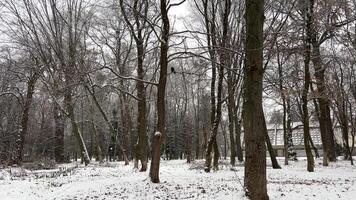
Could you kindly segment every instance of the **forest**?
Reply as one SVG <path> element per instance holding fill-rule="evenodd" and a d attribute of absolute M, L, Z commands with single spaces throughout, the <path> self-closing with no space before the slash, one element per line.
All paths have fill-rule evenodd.
<path fill-rule="evenodd" d="M 356 0 L 44 0 L 0 0 L 0 199 L 248 199 L 257 200 L 280 199 L 353 199 L 356 194 L 356 169 L 354 165 L 356 134 Z"/>

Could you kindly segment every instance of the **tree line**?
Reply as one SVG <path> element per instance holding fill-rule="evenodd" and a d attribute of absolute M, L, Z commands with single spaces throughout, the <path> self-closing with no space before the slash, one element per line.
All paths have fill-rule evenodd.
<path fill-rule="evenodd" d="M 274 168 L 280 168 L 269 137 L 266 124 L 272 109 L 262 104 L 272 102 L 279 111 L 279 123 L 283 126 L 284 164 L 296 157 L 293 141 L 293 122 L 302 121 L 304 146 L 307 157 L 307 171 L 314 171 L 314 156 L 318 156 L 310 134 L 310 121 L 318 123 L 322 144 L 324 166 L 337 161 L 337 156 L 342 155 L 353 164 L 352 157 L 356 132 L 356 23 L 356 0 L 295 0 L 291 1 L 251 0 L 179 0 L 173 1 L 159 0 L 102 0 L 94 2 L 89 0 L 3 0 L 0 4 L 0 24 L 2 28 L 0 41 L 0 165 L 21 165 L 25 162 L 47 159 L 62 163 L 79 158 L 87 166 L 94 157 L 97 161 L 110 160 L 124 160 L 126 166 L 132 160 L 136 168 L 146 172 L 150 160 L 150 176 L 153 183 L 159 182 L 160 159 L 187 159 L 187 163 L 195 159 L 205 159 L 205 171 L 218 170 L 220 158 L 229 156 L 231 165 L 245 161 L 245 193 L 252 199 L 268 199 L 266 173 L 266 151 L 268 151 Z M 184 4 L 188 10 L 185 18 L 176 20 L 174 15 Z M 337 124 L 341 129 L 341 140 L 336 139 L 335 128 Z M 337 152 L 340 145 L 342 152 Z"/>

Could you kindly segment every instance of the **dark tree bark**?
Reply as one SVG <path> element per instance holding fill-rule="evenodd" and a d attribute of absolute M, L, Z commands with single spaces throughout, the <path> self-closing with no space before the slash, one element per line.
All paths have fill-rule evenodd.
<path fill-rule="evenodd" d="M 243 153 L 241 141 L 241 120 L 239 116 L 240 101 L 243 87 L 238 93 L 237 102 L 234 109 L 234 118 L 235 124 L 234 122 L 235 128 L 235 133 L 236 139 L 235 143 L 236 145 L 236 149 L 237 157 L 239 162 L 243 162 Z"/>
<path fill-rule="evenodd" d="M 287 113 L 286 120 L 286 124 L 287 138 L 287 142 L 288 146 L 287 148 L 288 154 L 288 158 L 290 158 L 295 161 L 297 160 L 297 154 L 294 146 L 293 139 L 291 123 L 291 112 L 290 97 L 286 98 L 286 115 Z"/>
<path fill-rule="evenodd" d="M 218 128 L 221 120 L 222 95 L 223 89 L 224 69 L 229 66 L 229 56 L 225 49 L 228 48 L 229 32 L 229 18 L 231 7 L 231 0 L 224 0 L 224 6 L 222 16 L 223 16 L 222 21 L 222 29 L 223 27 L 222 36 L 222 40 L 220 45 L 222 50 L 219 51 L 220 60 L 218 72 L 219 72 L 216 108 L 213 109 L 213 105 L 215 108 L 215 94 L 211 93 L 212 97 L 211 96 L 212 104 L 212 118 L 213 122 L 211 131 L 206 151 L 205 160 L 205 171 L 210 173 L 211 163 L 211 153 L 214 145 L 214 160 L 213 165 L 215 170 L 218 170 L 218 162 L 219 156 L 216 138 L 218 132 Z M 213 81 L 212 84 L 213 87 Z"/>
<path fill-rule="evenodd" d="M 309 66 L 311 58 L 311 27 L 312 23 L 311 18 L 310 9 L 309 5 L 305 5 L 304 15 L 304 19 L 306 23 L 306 32 L 304 44 L 305 46 L 304 52 L 305 56 L 304 61 L 304 86 L 302 94 L 302 115 L 304 143 L 307 159 L 307 171 L 312 172 L 314 171 L 314 159 L 311 150 L 309 141 L 311 140 L 309 123 L 308 100 L 308 91 L 310 83 L 310 77 Z"/>
<path fill-rule="evenodd" d="M 320 113 L 319 123 L 320 125 L 320 132 L 322 141 L 323 149 L 323 157 L 329 160 L 324 159 L 323 165 L 326 166 L 328 165 L 328 161 L 334 162 L 336 161 L 336 157 L 335 142 L 330 113 L 330 107 L 326 88 L 325 75 L 325 69 L 322 62 L 320 51 L 320 42 L 318 36 L 314 12 L 314 6 L 315 0 L 309 0 L 310 24 L 310 26 L 308 26 L 310 34 L 310 38 L 312 46 L 312 54 L 311 59 L 313 63 L 314 68 L 318 94 L 318 98 Z"/>
<path fill-rule="evenodd" d="M 132 12 L 134 19 L 134 23 L 131 23 L 128 17 L 126 9 L 128 9 L 124 5 L 124 1 L 120 0 L 120 5 L 125 21 L 129 28 L 133 36 L 134 40 L 136 44 L 137 56 L 137 79 L 138 79 L 136 83 L 138 102 L 137 101 L 138 115 L 137 119 L 138 139 L 137 143 L 135 146 L 135 157 L 139 158 L 141 162 L 141 167 L 140 171 L 143 172 L 147 170 L 148 156 L 148 140 L 146 131 L 147 127 L 147 122 L 146 118 L 147 112 L 146 107 L 146 91 L 145 86 L 143 81 L 145 76 L 144 68 L 145 50 L 145 44 L 144 31 L 147 25 L 145 17 L 148 17 L 149 6 L 149 2 L 145 1 L 135 0 L 132 7 L 133 11 Z"/>
<path fill-rule="evenodd" d="M 288 165 L 288 157 L 289 159 L 288 150 L 288 141 L 287 118 L 286 120 L 287 116 L 286 95 L 287 95 L 285 91 L 284 92 L 283 81 L 283 77 L 282 64 L 280 59 L 279 48 L 278 51 L 277 55 L 278 69 L 278 75 L 279 87 L 279 91 L 281 96 L 283 109 L 283 117 L 282 121 L 283 125 L 283 134 L 284 148 L 283 153 L 284 151 L 284 164 L 287 165 Z M 276 45 L 277 47 L 278 49 L 278 45 Z"/>
<path fill-rule="evenodd" d="M 234 123 L 235 125 L 234 115 L 235 114 L 231 113 L 231 108 L 227 109 L 229 110 L 229 127 L 230 145 L 230 149 L 231 153 L 230 158 L 230 164 L 233 166 L 235 166 L 236 152 L 236 146 L 235 142 L 236 142 L 235 138 Z M 230 107 L 229 105 L 228 107 Z"/>
<path fill-rule="evenodd" d="M 270 140 L 270 138 L 268 134 L 268 131 L 265 119 L 265 117 L 263 118 L 264 124 L 264 134 L 266 142 L 266 144 L 268 148 L 268 150 L 272 164 L 273 169 L 281 169 L 280 164 L 279 166 L 278 162 L 276 158 L 276 155 Z"/>
<path fill-rule="evenodd" d="M 235 105 L 235 97 L 234 99 L 235 92 L 234 94 L 235 89 L 233 86 L 234 83 L 233 82 L 232 72 L 230 69 L 228 72 L 228 99 L 227 103 L 228 111 L 228 118 L 229 122 L 228 129 L 229 127 L 230 146 L 230 152 L 231 150 L 230 159 L 230 164 L 233 166 L 235 166 L 236 153 L 235 134 L 236 131 L 234 130 L 236 121 L 235 122 L 234 116 L 237 114 L 233 112 L 236 110 L 234 109 Z"/>
<path fill-rule="evenodd" d="M 264 13 L 264 0 L 246 0 L 246 11 L 245 15 L 246 23 L 246 41 L 245 48 L 246 48 L 244 87 L 243 96 L 244 100 L 243 107 L 243 120 L 245 143 L 245 173 L 244 184 L 246 188 L 246 192 L 248 197 L 253 200 L 268 200 L 266 173 L 266 151 L 264 131 L 264 119 L 262 105 L 262 83 L 264 70 L 263 69 L 263 35 Z"/>
<path fill-rule="evenodd" d="M 160 152 L 162 139 L 158 139 L 161 137 L 165 138 L 165 116 L 166 112 L 165 107 L 166 84 L 167 80 L 168 60 L 169 38 L 170 27 L 170 23 L 168 15 L 167 0 L 160 0 L 160 8 L 162 20 L 162 29 L 160 46 L 160 73 L 158 86 L 157 99 L 157 126 L 158 130 L 162 136 L 158 137 L 153 144 L 152 149 L 152 160 L 150 170 L 150 178 L 153 183 L 160 183 L 159 176 L 160 156 Z"/>
<path fill-rule="evenodd" d="M 13 162 L 16 164 L 21 165 L 23 161 L 24 153 L 25 138 L 27 134 L 28 126 L 29 115 L 34 93 L 35 87 L 36 81 L 37 83 L 38 76 L 36 73 L 32 73 L 27 82 L 26 97 L 24 101 L 23 108 L 21 123 L 21 130 L 16 141 L 16 157 L 15 157 Z"/>
<path fill-rule="evenodd" d="M 243 160 L 243 153 L 241 141 L 241 123 L 236 114 L 235 116 L 235 128 L 236 140 L 235 144 L 236 142 L 236 147 L 237 157 L 239 162 L 243 162 L 244 158 Z"/>
<path fill-rule="evenodd" d="M 194 122 L 195 128 L 195 138 L 194 136 L 195 142 L 195 159 L 199 159 L 200 153 L 200 97 L 199 93 L 200 83 L 200 75 L 198 78 L 198 85 L 197 100 L 196 98 L 197 104 L 193 106 L 194 111 L 194 115 L 195 123 Z M 195 102 L 195 98 L 194 100 L 195 95 L 193 89 L 192 92 L 192 97 L 193 97 L 192 101 Z"/>
<path fill-rule="evenodd" d="M 99 135 L 96 124 L 95 113 L 93 102 L 92 102 L 90 106 L 91 123 L 92 125 L 95 147 L 96 161 L 101 162 L 103 161 L 103 157 L 101 141 Z"/>
<path fill-rule="evenodd" d="M 54 103 L 53 114 L 54 114 L 55 132 L 55 149 L 54 147 L 55 161 L 58 163 L 63 163 L 64 161 L 64 126 L 65 120 L 64 116 L 57 103 Z"/>
<path fill-rule="evenodd" d="M 340 70 L 340 77 L 336 72 L 334 75 L 335 84 L 332 85 L 336 85 L 334 89 L 334 97 L 335 95 L 334 102 L 335 106 L 333 106 L 335 115 L 341 127 L 342 138 L 343 140 L 344 156 L 345 160 L 349 159 L 351 161 L 351 165 L 353 165 L 353 161 L 352 154 L 349 142 L 349 124 L 352 125 L 352 121 L 348 121 L 350 120 L 347 115 L 348 113 L 348 106 L 347 102 L 348 100 L 346 95 L 346 91 L 344 89 L 345 85 L 344 84 L 344 75 L 343 70 L 340 66 L 339 72 Z M 352 131 L 352 127 L 351 125 L 351 129 Z"/>

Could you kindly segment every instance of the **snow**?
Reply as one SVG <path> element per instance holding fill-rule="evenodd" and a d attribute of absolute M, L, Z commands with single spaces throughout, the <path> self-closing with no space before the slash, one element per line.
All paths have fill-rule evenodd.
<path fill-rule="evenodd" d="M 162 135 L 161 132 L 157 132 L 159 131 L 155 132 L 155 134 L 153 135 L 157 136 L 161 136 Z"/>
<path fill-rule="evenodd" d="M 105 163 L 101 164 L 93 163 L 86 167 L 78 163 L 60 165 L 57 169 L 32 171 L 19 168 L 9 168 L 0 170 L 0 200 L 15 200 L 28 199 L 32 200 L 67 199 L 100 199 L 104 200 L 123 199 L 148 199 L 212 199 L 217 200 L 224 199 L 245 199 L 242 185 L 244 170 L 242 163 L 232 169 L 228 160 L 221 161 L 220 170 L 212 173 L 205 173 L 203 169 L 204 160 L 198 160 L 189 165 L 183 160 L 167 161 L 162 159 L 160 173 L 161 184 L 153 184 L 149 181 L 148 172 L 138 172 L 132 165 L 124 166 L 122 162 Z M 293 200 L 307 199 L 334 200 L 338 199 L 347 200 L 355 199 L 356 193 L 356 167 L 345 161 L 339 161 L 327 167 L 321 166 L 322 160 L 316 160 L 316 168 L 314 173 L 306 172 L 306 161 L 303 159 L 295 162 L 290 161 L 290 165 L 278 170 L 272 169 L 268 163 L 268 190 L 270 199 Z M 278 160 L 282 166 L 282 160 Z"/>

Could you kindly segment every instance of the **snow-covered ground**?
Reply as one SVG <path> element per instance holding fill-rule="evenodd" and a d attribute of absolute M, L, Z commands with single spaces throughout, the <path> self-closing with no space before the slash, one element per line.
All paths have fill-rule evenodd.
<path fill-rule="evenodd" d="M 123 167 L 123 163 L 108 163 L 100 164 L 94 163 L 86 167 L 76 164 L 61 165 L 57 170 L 48 170 L 32 171 L 15 168 L 0 170 L 0 200 L 25 200 L 76 199 L 100 199 L 104 200 L 117 199 L 147 200 L 156 199 L 206 199 L 211 200 L 226 199 L 245 199 L 242 186 L 243 180 L 243 165 L 239 165 L 232 170 L 227 161 L 221 161 L 220 171 L 209 173 L 203 172 L 203 161 L 200 160 L 188 165 L 183 159 L 178 161 L 162 161 L 160 174 L 161 184 L 155 184 L 150 183 L 147 172 L 143 173 L 134 170 L 132 165 Z M 313 174 L 306 171 L 306 160 L 302 160 L 295 162 L 291 162 L 289 166 L 281 166 L 284 168 L 275 170 L 268 166 L 268 191 L 271 200 L 305 200 L 309 199 L 328 200 L 352 200 L 356 199 L 356 167 L 345 161 L 341 161 L 332 164 L 328 167 L 323 167 L 320 160 L 316 160 L 316 170 Z M 284 163 L 280 159 L 280 164 Z"/>

